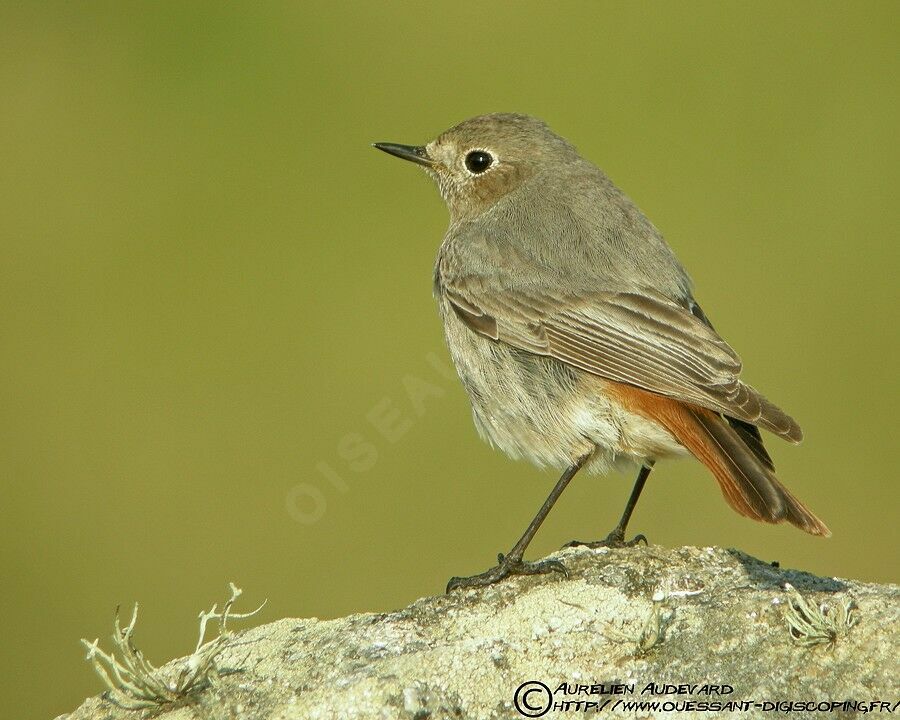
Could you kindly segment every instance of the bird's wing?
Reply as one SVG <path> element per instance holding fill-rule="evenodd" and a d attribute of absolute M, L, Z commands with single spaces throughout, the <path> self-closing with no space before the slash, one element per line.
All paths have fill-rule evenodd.
<path fill-rule="evenodd" d="M 706 323 L 682 305 L 654 292 L 550 292 L 532 287 L 507 287 L 500 292 L 472 274 L 445 278 L 441 287 L 456 313 L 474 332 L 536 354 L 545 355 L 609 380 L 621 382 L 719 412 L 766 429 L 793 442 L 799 442 L 803 434 L 795 421 L 739 378 L 742 363 L 732 348 Z"/>

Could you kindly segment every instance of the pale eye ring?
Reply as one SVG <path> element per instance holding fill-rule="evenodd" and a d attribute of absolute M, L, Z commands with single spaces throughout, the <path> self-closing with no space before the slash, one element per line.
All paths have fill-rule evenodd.
<path fill-rule="evenodd" d="M 480 174 L 486 171 L 493 164 L 494 160 L 493 156 L 489 153 L 483 150 L 472 150 L 465 156 L 465 166 L 472 174 Z"/>

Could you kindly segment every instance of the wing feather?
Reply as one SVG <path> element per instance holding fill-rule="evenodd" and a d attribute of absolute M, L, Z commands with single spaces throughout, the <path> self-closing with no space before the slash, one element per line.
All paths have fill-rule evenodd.
<path fill-rule="evenodd" d="M 500 293 L 486 291 L 483 283 L 458 277 L 444 279 L 442 287 L 455 311 L 474 332 L 531 352 L 548 356 L 612 381 L 627 383 L 646 390 L 694 404 L 760 427 L 797 443 L 803 436 L 796 422 L 739 378 L 742 367 L 738 354 L 700 317 L 676 302 L 652 292 L 576 292 L 551 294 L 534 289 L 508 288 Z"/>

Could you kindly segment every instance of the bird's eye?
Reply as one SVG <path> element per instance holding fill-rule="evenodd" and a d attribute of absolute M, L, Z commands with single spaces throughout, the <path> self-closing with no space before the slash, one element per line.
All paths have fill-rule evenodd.
<path fill-rule="evenodd" d="M 493 157 L 487 152 L 480 150 L 475 150 L 468 153 L 465 158 L 465 164 L 468 170 L 474 174 L 479 174 L 487 170 L 493 162 Z"/>

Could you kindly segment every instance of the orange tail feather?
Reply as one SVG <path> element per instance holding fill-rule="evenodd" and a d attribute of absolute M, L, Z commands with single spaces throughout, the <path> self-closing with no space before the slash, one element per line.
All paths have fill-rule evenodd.
<path fill-rule="evenodd" d="M 750 447 L 738 431 L 721 416 L 715 412 L 622 384 L 616 384 L 611 389 L 629 410 L 653 420 L 663 426 L 689 451 L 713 473 L 728 504 L 738 513 L 756 520 L 773 523 L 786 521 L 811 534 L 828 537 L 831 533 L 826 525 L 788 491 L 777 479 L 767 455 L 762 457 L 759 450 Z"/>

